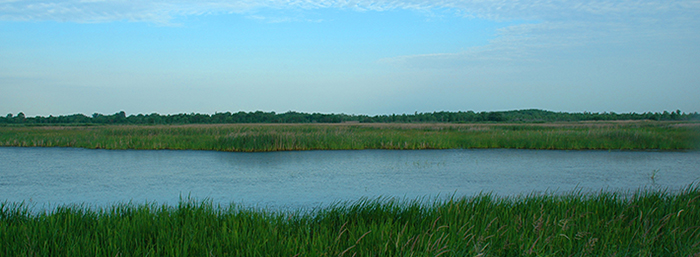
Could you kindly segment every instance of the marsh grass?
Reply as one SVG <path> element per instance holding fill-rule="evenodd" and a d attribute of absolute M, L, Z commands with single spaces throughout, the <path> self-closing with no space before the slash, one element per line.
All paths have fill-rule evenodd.
<path fill-rule="evenodd" d="M 697 256 L 700 252 L 700 191 L 696 185 L 674 193 L 663 191 L 640 191 L 633 193 L 600 192 L 595 194 L 573 193 L 562 195 L 533 195 L 517 197 L 498 197 L 487 194 L 429 202 L 386 199 L 363 199 L 353 202 L 342 202 L 307 212 L 252 209 L 234 205 L 226 207 L 216 206 L 209 201 L 182 200 L 177 206 L 150 204 L 120 204 L 96 210 L 79 206 L 63 206 L 49 212 L 33 213 L 23 204 L 0 203 L 0 255 L 7 256 Z"/>
<path fill-rule="evenodd" d="M 482 148 L 553 149 L 582 150 L 587 149 L 654 149 L 667 150 L 700 149 L 700 126 L 695 123 L 647 122 L 640 122 L 573 123 L 543 124 L 312 124 L 260 124 L 137 126 L 13 127 L 0 127 L 0 146 L 77 147 L 95 149 L 177 149 L 235 151 L 333 150 L 348 149 L 427 149 Z"/>

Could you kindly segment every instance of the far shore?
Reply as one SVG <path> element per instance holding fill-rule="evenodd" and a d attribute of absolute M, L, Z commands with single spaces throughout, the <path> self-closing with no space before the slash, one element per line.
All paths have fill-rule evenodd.
<path fill-rule="evenodd" d="M 624 121 L 555 122 L 551 123 L 466 123 L 462 124 L 444 123 L 290 123 L 215 124 L 157 125 L 33 126 L 0 126 L 0 146 L 78 147 L 92 149 L 160 149 L 238 151 L 247 152 L 268 151 L 322 150 L 387 149 L 407 150 L 418 149 L 449 149 L 494 148 L 584 150 L 700 150 L 700 123 L 684 121 Z"/>

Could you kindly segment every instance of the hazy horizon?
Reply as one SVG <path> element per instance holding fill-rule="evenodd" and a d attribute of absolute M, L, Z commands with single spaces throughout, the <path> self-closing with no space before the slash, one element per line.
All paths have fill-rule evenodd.
<path fill-rule="evenodd" d="M 236 112 L 245 111 L 364 114 L 368 115 L 426 113 L 445 111 L 499 111 L 537 109 L 559 112 L 596 112 L 637 113 L 681 110 L 686 113 L 700 112 L 700 2 L 648 0 L 547 1 L 523 0 L 481 1 L 372 0 L 236 1 L 210 0 L 192 2 L 167 0 L 125 1 L 108 0 L 98 1 L 60 0 L 37 1 L 20 0 L 0 2 L 0 115 L 23 113 L 30 117 L 39 116 L 101 113 L 158 114 Z"/>
<path fill-rule="evenodd" d="M 387 115 L 385 116 L 398 115 L 414 115 L 429 114 L 443 112 L 449 112 L 453 113 L 460 112 L 468 112 L 481 113 L 521 111 L 533 110 L 548 111 L 556 113 L 565 113 L 576 114 L 587 113 L 585 112 L 565 112 L 537 109 L 519 109 L 515 110 L 491 111 L 475 111 L 471 110 L 451 111 L 413 112 L 415 113 L 379 113 L 375 114 L 355 113 L 335 113 L 313 112 L 303 112 L 291 110 L 282 112 L 270 111 L 261 111 L 265 113 L 273 113 L 277 115 L 282 114 L 290 113 L 313 114 L 334 115 L 365 116 L 364 115 L 371 117 Z M 122 112 L 124 112 L 126 117 L 143 115 L 145 116 L 155 114 L 163 116 L 174 115 L 191 115 L 198 114 L 212 116 L 220 113 L 223 114 L 227 113 L 234 114 L 241 112 L 248 113 L 254 113 L 262 110 L 258 110 L 254 111 L 243 111 L 233 112 L 229 111 L 209 113 L 181 112 L 177 113 L 129 113 L 121 111 L 113 113 L 76 113 L 49 115 L 27 115 L 23 112 L 19 112 L 23 114 L 28 118 L 41 117 L 46 118 L 50 116 L 57 117 L 62 116 L 83 115 L 89 117 L 94 117 L 94 115 L 102 115 L 107 116 L 116 115 Z M 674 113 L 678 111 L 685 115 L 690 114 L 696 114 L 699 112 L 687 112 L 680 110 L 665 110 L 661 111 L 648 112 L 651 113 L 657 113 L 661 114 L 666 113 Z M 629 112 L 625 113 L 609 112 L 586 112 L 589 113 L 608 114 L 612 113 L 619 114 L 645 114 L 643 113 Z M 7 117 L 9 114 L 12 117 L 17 117 L 20 113 L 9 113 L 1 117 Z"/>

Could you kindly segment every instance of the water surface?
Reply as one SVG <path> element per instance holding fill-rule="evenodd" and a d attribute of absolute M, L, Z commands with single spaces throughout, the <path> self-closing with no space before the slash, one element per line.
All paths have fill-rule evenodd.
<path fill-rule="evenodd" d="M 241 153 L 203 151 L 135 150 L 96 150 L 69 148 L 24 148 L 0 147 L 0 201 L 25 202 L 37 207 L 45 208 L 61 204 L 85 204 L 91 206 L 103 206 L 119 202 L 177 204 L 181 196 L 209 200 L 226 205 L 232 202 L 255 207 L 286 208 L 311 208 L 335 202 L 379 197 L 404 199 L 431 198 L 438 196 L 468 196 L 486 192 L 507 196 L 545 192 L 561 193 L 574 190 L 589 191 L 627 191 L 642 188 L 663 188 L 675 190 L 700 180 L 700 152 L 511 150 L 505 149 L 471 150 L 368 150 Z"/>

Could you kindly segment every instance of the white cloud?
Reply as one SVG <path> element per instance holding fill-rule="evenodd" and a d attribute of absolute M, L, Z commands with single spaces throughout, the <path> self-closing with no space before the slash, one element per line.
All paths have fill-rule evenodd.
<path fill-rule="evenodd" d="M 432 63 L 437 65 L 478 64 L 489 61 L 537 60 L 543 58 L 542 52 L 555 52 L 559 49 L 575 48 L 603 43 L 608 44 L 626 43 L 667 38 L 697 41 L 700 28 L 700 1 L 694 0 L 596 0 L 580 1 L 558 0 L 339 0 L 248 0 L 234 1 L 212 0 L 194 1 L 172 0 L 146 0 L 142 1 L 110 0 L 0 0 L 0 20 L 38 21 L 47 20 L 77 22 L 106 22 L 120 20 L 169 24 L 174 17 L 181 16 L 223 13 L 239 13 L 251 18 L 264 20 L 269 22 L 310 21 L 304 17 L 282 18 L 265 16 L 255 11 L 261 9 L 313 9 L 336 8 L 363 11 L 380 11 L 396 9 L 420 10 L 428 13 L 432 10 L 450 10 L 461 16 L 495 20 L 523 21 L 525 23 L 500 29 L 496 38 L 486 46 L 474 48 L 458 53 L 427 53 L 420 55 L 398 57 L 381 61 L 417 66 L 428 66 Z"/>
<path fill-rule="evenodd" d="M 379 11 L 397 9 L 427 10 L 432 9 L 453 9 L 462 15 L 489 19 L 502 20 L 522 19 L 527 20 L 541 20 L 574 19 L 595 16 L 605 19 L 626 18 L 633 16 L 654 16 L 659 18 L 684 16 L 695 17 L 700 7 L 699 1 L 637 0 L 604 0 L 582 1 L 552 0 L 447 0 L 440 1 L 426 0 L 259 0 L 227 1 L 218 0 L 200 1 L 164 0 L 147 1 L 103 0 L 56 0 L 52 1 L 22 0 L 0 0 L 0 19 L 9 20 L 51 20 L 81 22 L 97 22 L 117 20 L 146 21 L 159 23 L 169 20 L 178 15 L 197 15 L 207 13 L 245 12 L 259 8 L 273 8 L 278 9 L 293 8 L 308 9 L 331 8 L 343 8 L 361 11 Z"/>
<path fill-rule="evenodd" d="M 452 1 L 449 5 L 479 17 L 516 20 L 523 19 L 525 23 L 514 25 L 499 29 L 495 39 L 485 46 L 471 48 L 466 51 L 455 53 L 431 53 L 383 59 L 381 62 L 392 63 L 406 67 L 429 68 L 451 68 L 468 67 L 482 70 L 489 65 L 501 67 L 505 65 L 535 65 L 545 61 L 556 61 L 558 55 L 580 55 L 593 52 L 597 49 L 608 49 L 612 47 L 623 47 L 632 48 L 655 45 L 654 51 L 664 51 L 671 44 L 681 43 L 686 49 L 698 49 L 691 44 L 700 42 L 700 1 L 601 1 Z"/>

